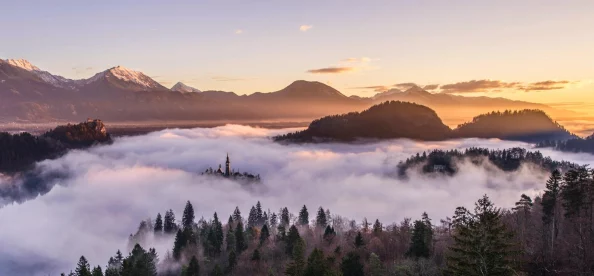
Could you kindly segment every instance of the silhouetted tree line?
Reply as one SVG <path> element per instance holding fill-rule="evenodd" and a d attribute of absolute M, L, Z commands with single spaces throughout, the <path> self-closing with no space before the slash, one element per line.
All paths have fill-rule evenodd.
<path fill-rule="evenodd" d="M 557 150 L 568 152 L 579 152 L 594 153 L 594 134 L 584 139 L 580 138 L 579 137 L 567 140 L 546 140 L 538 144 L 537 143 L 537 147 L 546 148 L 553 148 Z"/>
<path fill-rule="evenodd" d="M 307 207 L 303 206 L 296 216 L 282 207 L 278 212 L 264 211 L 260 203 L 251 208 L 246 219 L 237 207 L 230 217 L 224 225 L 216 212 L 209 221 L 202 218 L 196 221 L 192 204 L 188 201 L 178 225 L 171 210 L 167 211 L 164 220 L 159 213 L 155 220 L 142 221 L 137 232 L 130 236 L 131 252 L 125 259 L 119 251 L 108 262 L 103 274 L 100 265 L 92 269 L 83 255 L 72 275 L 305 275 L 513 275 L 594 275 L 594 210 L 594 173 L 586 167 L 577 167 L 563 174 L 555 169 L 546 183 L 544 193 L 534 199 L 522 194 L 513 208 L 507 210 L 496 207 L 486 195 L 477 201 L 473 209 L 458 207 L 451 216 L 434 223 L 425 212 L 416 222 L 407 217 L 400 223 L 386 225 L 377 220 L 371 224 L 366 218 L 360 223 L 335 215 L 320 206 L 312 217 Z M 164 239 L 174 237 L 172 248 L 160 261 L 153 248 L 146 251 L 141 247 L 149 238 Z"/>
<path fill-rule="evenodd" d="M 410 168 L 421 165 L 421 171 L 425 173 L 430 173 L 434 172 L 452 175 L 458 171 L 458 162 L 467 161 L 478 166 L 487 160 L 503 171 L 513 171 L 518 169 L 522 164 L 527 163 L 533 164 L 542 168 L 547 171 L 551 172 L 556 169 L 566 171 L 579 165 L 570 162 L 553 160 L 549 157 L 544 157 L 540 151 L 529 151 L 519 147 L 501 150 L 492 150 L 485 148 L 480 148 L 472 147 L 464 150 L 459 150 L 455 149 L 449 150 L 434 150 L 427 152 L 418 153 L 408 158 L 404 161 L 398 164 L 398 173 L 401 177 L 406 176 L 406 171 Z"/>
<path fill-rule="evenodd" d="M 360 112 L 353 112 L 341 115 L 327 116 L 313 121 L 306 130 L 273 137 L 275 141 L 310 142 L 320 139 L 327 139 L 341 141 L 350 141 L 360 138 L 384 139 L 393 138 L 405 138 L 421 140 L 443 140 L 449 138 L 451 130 L 445 125 L 433 110 L 427 107 L 413 103 L 396 101 L 387 101 Z"/>
<path fill-rule="evenodd" d="M 107 143 L 111 142 L 111 136 L 106 132 L 104 124 L 99 120 L 89 120 L 89 121 L 74 125 L 69 124 L 64 126 L 59 126 L 39 136 L 35 136 L 28 133 L 11 134 L 4 132 L 0 132 L 0 172 L 11 173 L 22 171 L 31 167 L 34 163 L 42 160 L 55 158 L 60 156 L 65 153 L 68 149 L 89 147 L 96 143 Z"/>
<path fill-rule="evenodd" d="M 452 138 L 496 138 L 537 143 L 546 140 L 565 140 L 576 137 L 570 133 L 541 110 L 530 110 L 493 112 L 477 116 L 470 122 L 462 124 L 453 130 L 443 124 L 441 120 L 433 110 L 424 106 L 412 103 L 396 101 L 389 101 L 374 106 L 362 112 L 353 112 L 341 115 L 327 116 L 313 121 L 306 130 L 280 135 L 272 138 L 276 141 L 304 142 L 333 141 L 350 141 L 360 138 L 387 139 L 394 138 L 406 138 L 420 140 L 444 140 Z"/>

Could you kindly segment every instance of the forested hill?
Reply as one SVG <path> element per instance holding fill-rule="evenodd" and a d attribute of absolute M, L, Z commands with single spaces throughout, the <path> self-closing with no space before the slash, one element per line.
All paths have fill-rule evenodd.
<path fill-rule="evenodd" d="M 577 137 L 551 119 L 546 113 L 540 110 L 522 110 L 520 111 L 515 111 L 493 112 L 477 116 L 470 122 L 459 125 L 453 132 L 453 137 L 464 138 L 468 138 L 472 137 L 479 138 L 496 138 L 508 140 L 513 140 L 536 143 L 546 140 L 565 140 Z"/>
<path fill-rule="evenodd" d="M 28 133 L 11 134 L 4 132 L 0 132 L 0 173 L 13 173 L 25 170 L 32 167 L 34 163 L 42 160 L 55 158 L 65 153 L 68 149 L 88 147 L 98 143 L 111 143 L 111 137 L 107 131 L 104 123 L 100 120 L 89 120 L 79 124 L 59 126 L 39 136 L 35 136 Z"/>
<path fill-rule="evenodd" d="M 543 156 L 541 152 L 537 151 L 533 152 L 522 148 L 513 148 L 501 150 L 490 150 L 486 148 L 469 148 L 462 151 L 456 149 L 447 151 L 439 150 L 435 150 L 428 152 L 419 153 L 398 164 L 398 173 L 400 177 L 405 177 L 408 170 L 419 165 L 421 173 L 437 173 L 441 174 L 452 175 L 458 172 L 458 162 L 467 161 L 475 165 L 480 165 L 487 160 L 500 169 L 504 171 L 514 171 L 520 168 L 521 164 L 531 164 L 539 167 L 546 171 L 551 172 L 557 169 L 565 171 L 578 167 L 578 165 L 570 162 L 553 160 L 549 157 Z"/>
<path fill-rule="evenodd" d="M 396 101 L 389 101 L 374 106 L 362 112 L 352 112 L 347 114 L 328 116 L 313 121 L 306 130 L 274 137 L 275 141 L 306 142 L 311 142 L 328 140 L 335 141 L 350 141 L 360 138 L 387 139 L 394 138 L 406 138 L 420 140 L 443 140 L 449 138 L 451 130 L 446 126 L 432 109 L 418 104 Z"/>
<path fill-rule="evenodd" d="M 593 134 L 584 139 L 577 137 L 572 139 L 566 140 L 547 140 L 540 143 L 536 146 L 542 148 L 546 147 L 550 147 L 560 151 L 571 152 L 583 152 L 590 153 L 594 154 L 594 134 Z"/>
<path fill-rule="evenodd" d="M 516 206 L 507 210 L 496 207 L 486 194 L 476 202 L 474 208 L 456 207 L 451 217 L 437 218 L 423 212 L 414 221 L 407 217 L 400 222 L 381 221 L 373 218 L 356 221 L 337 215 L 322 207 L 310 210 L 305 205 L 293 215 L 286 206 L 277 212 L 268 211 L 258 202 L 245 217 L 237 207 L 229 217 L 215 213 L 212 218 L 195 220 L 205 214 L 196 213 L 189 200 L 179 221 L 172 210 L 141 222 L 136 233 L 130 235 L 129 248 L 123 254 L 119 249 L 112 258 L 91 265 L 83 255 L 71 275 L 122 276 L 127 275 L 168 276 L 223 275 L 355 276 L 396 275 L 424 275 L 428 276 L 469 275 L 592 275 L 594 264 L 594 251 L 588 249 L 594 244 L 594 230 L 591 211 L 594 203 L 594 194 L 580 192 L 594 181 L 592 172 L 584 167 L 578 167 L 563 174 L 555 169 L 546 183 L 542 183 L 543 194 L 533 199 L 525 194 L 517 195 Z M 170 250 L 159 255 L 151 246 L 167 244 Z M 87 252 L 94 252 L 90 244 Z"/>

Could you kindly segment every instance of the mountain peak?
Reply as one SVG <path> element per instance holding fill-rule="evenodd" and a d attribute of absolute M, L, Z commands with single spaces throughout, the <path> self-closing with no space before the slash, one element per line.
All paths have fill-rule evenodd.
<path fill-rule="evenodd" d="M 111 82 L 120 80 L 118 81 L 124 82 L 117 86 L 126 87 L 135 90 L 151 90 L 149 89 L 168 90 L 157 82 L 143 73 L 142 72 L 129 69 L 123 66 L 118 65 L 107 70 L 99 73 L 88 79 L 84 81 L 85 85 L 91 83 L 101 79 L 107 79 Z"/>
<path fill-rule="evenodd" d="M 345 98 L 349 98 L 344 95 L 334 88 L 326 84 L 316 81 L 297 80 L 278 92 L 295 97 L 324 97 L 328 98 L 330 97 Z"/>
<path fill-rule="evenodd" d="M 177 82 L 171 89 L 173 91 L 184 93 L 189 93 L 194 92 L 198 93 L 202 92 L 200 90 L 189 86 L 181 82 Z"/>
<path fill-rule="evenodd" d="M 6 62 L 11 65 L 14 66 L 15 66 L 28 71 L 40 71 L 40 69 L 32 64 L 28 61 L 24 59 L 7 59 Z"/>

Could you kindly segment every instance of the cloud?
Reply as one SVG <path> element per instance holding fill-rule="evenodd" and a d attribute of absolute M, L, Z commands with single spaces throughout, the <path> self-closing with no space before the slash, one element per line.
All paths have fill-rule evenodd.
<path fill-rule="evenodd" d="M 77 67 L 73 67 L 72 70 L 76 72 L 74 73 L 77 75 L 85 74 L 93 70 L 94 70 L 94 68 L 89 66 L 90 67 L 75 66 Z"/>
<path fill-rule="evenodd" d="M 439 84 L 429 84 L 431 85 L 426 85 L 422 88 L 425 90 L 434 90 L 438 88 L 439 88 Z"/>
<path fill-rule="evenodd" d="M 521 83 L 517 82 L 506 82 L 498 80 L 491 80 L 486 79 L 482 80 L 474 80 L 463 82 L 457 82 L 459 83 L 441 85 L 441 89 L 442 93 L 468 93 L 485 92 L 489 92 L 495 89 L 508 88 L 514 88 L 518 87 Z"/>
<path fill-rule="evenodd" d="M 401 83 L 393 85 L 393 87 L 402 90 L 406 90 L 412 87 L 418 86 L 417 84 L 410 82 L 406 82 L 408 83 Z"/>
<path fill-rule="evenodd" d="M 367 57 L 362 57 L 360 58 L 347 58 L 342 60 L 343 62 L 350 63 L 367 63 L 372 61 L 372 59 Z"/>
<path fill-rule="evenodd" d="M 542 190 L 548 174 L 525 166 L 518 172 L 506 173 L 493 169 L 462 163 L 460 172 L 454 177 L 429 177 L 412 172 L 408 181 L 391 178 L 398 162 L 422 150 L 476 147 L 505 148 L 528 145 L 523 143 L 494 140 L 471 139 L 426 143 L 408 140 L 399 140 L 362 144 L 313 144 L 284 146 L 274 143 L 266 137 L 292 131 L 296 129 L 272 130 L 233 125 L 223 127 L 188 129 L 169 129 L 140 136 L 119 138 L 111 145 L 95 147 L 86 151 L 73 151 L 58 159 L 41 162 L 38 167 L 47 173 L 66 171 L 69 177 L 52 181 L 56 186 L 46 194 L 20 204 L 8 205 L 0 209 L 0 220 L 5 222 L 0 229 L 0 244 L 9 250 L 0 251 L 0 275 L 56 275 L 74 268 L 80 255 L 85 255 L 93 265 L 103 265 L 118 248 L 126 252 L 127 236 L 136 230 L 140 221 L 172 208 L 179 222 L 186 200 L 191 200 L 197 217 L 211 217 L 216 210 L 221 218 L 227 218 L 237 205 L 244 214 L 259 200 L 266 209 L 276 210 L 285 206 L 295 214 L 304 203 L 312 209 L 322 206 L 337 214 L 360 221 L 365 217 L 387 223 L 396 222 L 406 217 L 418 218 L 425 210 L 435 221 L 453 214 L 455 207 L 462 205 L 469 207 L 486 192 L 498 206 L 511 207 L 523 192 L 532 197 Z M 200 171 L 223 164 L 226 152 L 230 153 L 232 168 L 261 174 L 263 181 L 257 185 L 245 186 L 228 180 L 201 176 Z M 541 149 L 542 153 L 558 160 L 563 159 L 584 164 L 594 162 L 594 156 L 585 154 L 570 154 Z M 162 258 L 171 247 L 171 242 L 153 244 Z M 11 179 L 0 177 L 0 187 L 10 184 Z"/>
<path fill-rule="evenodd" d="M 238 35 L 243 33 L 243 30 L 239 29 L 237 29 L 236 31 L 235 29 L 235 34 L 239 34 Z"/>
<path fill-rule="evenodd" d="M 546 81 L 542 81 L 538 82 L 530 83 L 525 86 L 521 87 L 520 90 L 523 90 L 527 92 L 530 91 L 538 91 L 553 90 L 562 89 L 566 87 L 566 85 L 571 83 L 572 82 L 566 80 L 558 81 L 548 80 Z"/>
<path fill-rule="evenodd" d="M 391 88 L 388 86 L 383 86 L 379 85 L 381 86 L 373 86 L 355 87 L 351 87 L 348 89 L 355 89 L 368 90 L 372 90 L 375 92 L 383 92 L 388 90 Z"/>
<path fill-rule="evenodd" d="M 312 69 L 307 71 L 307 73 L 318 74 L 337 74 L 350 72 L 355 70 L 355 68 L 353 67 L 326 67 L 328 68 Z"/>
<path fill-rule="evenodd" d="M 307 32 L 309 29 L 313 28 L 313 25 L 301 25 L 299 28 L 299 30 L 303 32 Z"/>

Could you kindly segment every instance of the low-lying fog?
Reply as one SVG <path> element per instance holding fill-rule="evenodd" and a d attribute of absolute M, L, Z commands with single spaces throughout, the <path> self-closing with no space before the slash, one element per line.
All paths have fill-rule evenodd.
<path fill-rule="evenodd" d="M 470 207 L 485 192 L 501 207 L 511 207 L 523 192 L 533 197 L 542 190 L 548 174 L 526 167 L 515 173 L 501 173 L 490 167 L 477 167 L 462 164 L 461 172 L 451 178 L 441 177 L 435 178 L 413 174 L 407 182 L 390 177 L 399 161 L 424 150 L 475 147 L 504 148 L 517 146 L 530 147 L 523 143 L 493 140 L 471 139 L 428 143 L 400 140 L 361 144 L 280 145 L 270 141 L 267 137 L 291 130 L 270 130 L 233 125 L 207 129 L 177 129 L 160 131 L 141 136 L 118 138 L 113 145 L 97 147 L 86 151 L 73 151 L 60 159 L 42 162 L 40 166 L 45 171 L 67 171 L 71 177 L 60 181 L 49 193 L 20 204 L 8 204 L 0 209 L 0 275 L 14 275 L 19 273 L 43 275 L 56 275 L 73 269 L 79 257 L 84 254 L 92 265 L 105 265 L 118 248 L 125 252 L 129 234 L 135 232 L 140 221 L 173 208 L 179 221 L 186 200 L 190 200 L 194 206 L 197 218 L 202 216 L 210 218 L 216 210 L 224 222 L 237 205 L 246 217 L 250 207 L 259 200 L 265 209 L 276 211 L 285 205 L 295 214 L 304 203 L 313 215 L 320 205 L 332 212 L 360 221 L 365 217 L 372 221 L 377 218 L 385 224 L 399 221 L 406 217 L 418 218 L 425 210 L 435 222 L 453 214 L 455 207 L 462 205 Z M 215 169 L 224 162 L 228 152 L 232 168 L 262 175 L 262 183 L 246 187 L 231 181 L 206 177 L 199 174 L 210 167 Z M 594 156 L 585 154 L 568 154 L 544 150 L 543 154 L 558 160 L 565 160 L 583 164 L 593 162 Z M 0 185 L 7 185 L 10 179 L 0 177 Z M 166 248 L 158 248 L 160 256 L 164 256 Z"/>

